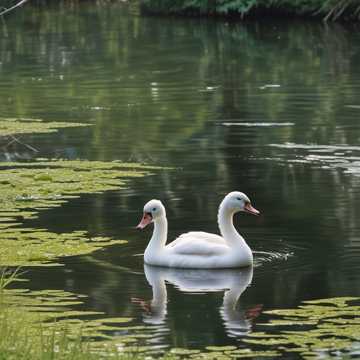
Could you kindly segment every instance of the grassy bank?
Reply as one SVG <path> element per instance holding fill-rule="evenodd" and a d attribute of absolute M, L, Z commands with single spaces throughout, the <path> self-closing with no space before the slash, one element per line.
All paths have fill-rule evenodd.
<path fill-rule="evenodd" d="M 211 15 L 241 17 L 270 15 L 271 16 L 304 16 L 321 18 L 325 20 L 359 20 L 360 16 L 360 0 L 140 0 L 142 11 L 145 13 L 195 15 Z"/>

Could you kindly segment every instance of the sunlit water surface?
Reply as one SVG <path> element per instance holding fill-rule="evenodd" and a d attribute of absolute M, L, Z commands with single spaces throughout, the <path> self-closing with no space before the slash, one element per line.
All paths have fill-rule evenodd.
<path fill-rule="evenodd" d="M 143 18 L 117 5 L 100 6 L 88 5 L 38 9 L 28 6 L 5 20 L 0 43 L 0 99 L 2 116 L 91 123 L 93 127 L 61 130 L 58 134 L 20 137 L 22 141 L 37 149 L 37 153 L 18 143 L 2 149 L 2 160 L 21 160 L 41 157 L 74 159 L 138 161 L 173 168 L 154 172 L 153 176 L 132 181 L 126 190 L 82 197 L 56 209 L 42 212 L 39 219 L 28 221 L 28 226 L 43 227 L 59 232 L 84 229 L 93 234 L 128 240 L 128 244 L 109 248 L 89 256 L 63 259 L 63 268 L 35 269 L 28 273 L 31 289 L 62 289 L 88 295 L 84 308 L 103 312 L 108 316 L 133 316 L 132 325 L 144 325 L 151 336 L 142 342 L 157 348 L 181 347 L 200 348 L 209 345 L 237 344 L 262 321 L 262 310 L 293 307 L 303 300 L 341 296 L 360 296 L 360 122 L 360 36 L 357 30 L 333 24 L 270 22 L 235 23 L 203 19 Z M 226 193 L 237 189 L 248 194 L 261 216 L 237 215 L 236 225 L 255 252 L 255 268 L 242 270 L 202 271 L 144 268 L 142 254 L 151 235 L 151 229 L 140 232 L 134 228 L 141 218 L 143 203 L 152 198 L 161 199 L 166 205 L 170 225 L 169 238 L 190 230 L 217 232 L 216 216 L 218 204 Z M 2 139 L 2 146 L 7 145 L 9 139 Z"/>

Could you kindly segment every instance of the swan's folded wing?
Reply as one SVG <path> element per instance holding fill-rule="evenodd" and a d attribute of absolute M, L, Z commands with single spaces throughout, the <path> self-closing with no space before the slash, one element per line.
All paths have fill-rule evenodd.
<path fill-rule="evenodd" d="M 225 244 L 225 239 L 220 236 L 215 234 L 204 232 L 196 231 L 192 231 L 194 232 L 190 232 L 182 234 L 176 239 L 167 246 L 175 246 L 179 244 L 180 243 L 188 242 L 205 241 L 211 243 L 221 244 Z"/>
<path fill-rule="evenodd" d="M 204 232 L 191 232 L 180 235 L 176 240 L 166 246 L 177 254 L 188 255 L 196 255 L 200 256 L 205 255 L 209 256 L 214 255 L 219 255 L 225 252 L 228 248 L 224 240 L 221 236 Z"/>

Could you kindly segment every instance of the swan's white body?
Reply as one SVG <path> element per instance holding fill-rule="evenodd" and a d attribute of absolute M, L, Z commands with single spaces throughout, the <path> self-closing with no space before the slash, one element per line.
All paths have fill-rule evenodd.
<path fill-rule="evenodd" d="M 154 224 L 154 229 L 153 234 L 144 254 L 144 262 L 151 265 L 182 268 L 200 268 L 204 269 L 225 268 L 232 268 L 248 266 L 252 264 L 253 258 L 252 252 L 242 236 L 238 233 L 233 224 L 233 216 L 236 212 L 245 211 L 257 215 L 259 212 L 251 206 L 250 201 L 245 194 L 238 192 L 232 192 L 226 196 L 219 206 L 218 221 L 221 236 L 214 234 L 203 232 L 189 232 L 182 235 L 166 246 L 168 227 L 165 208 L 159 200 L 151 200 L 144 207 L 144 215 L 138 227 L 143 228 L 152 221 Z"/>

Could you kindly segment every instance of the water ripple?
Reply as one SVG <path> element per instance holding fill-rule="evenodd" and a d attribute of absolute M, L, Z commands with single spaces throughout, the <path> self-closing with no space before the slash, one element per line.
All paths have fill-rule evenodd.
<path fill-rule="evenodd" d="M 275 127 L 290 126 L 294 126 L 295 124 L 296 123 L 288 122 L 242 122 L 222 122 L 221 125 L 226 126 L 236 126 L 255 127 Z"/>
<path fill-rule="evenodd" d="M 288 258 L 293 256 L 295 254 L 294 253 L 290 251 L 281 252 L 277 252 L 257 251 L 253 251 L 255 258 L 254 266 L 257 267 L 262 266 L 264 263 L 276 261 L 284 261 L 288 260 Z"/>
<path fill-rule="evenodd" d="M 274 160 L 280 162 L 282 161 L 286 163 L 305 163 L 318 165 L 324 169 L 341 169 L 346 173 L 360 176 L 360 146 L 338 145 L 325 145 L 303 144 L 286 143 L 284 144 L 269 144 L 270 147 L 281 149 L 294 150 L 292 158 L 287 152 L 286 157 L 281 156 L 264 158 L 263 160 Z M 299 150 L 303 150 L 302 154 Z"/>

